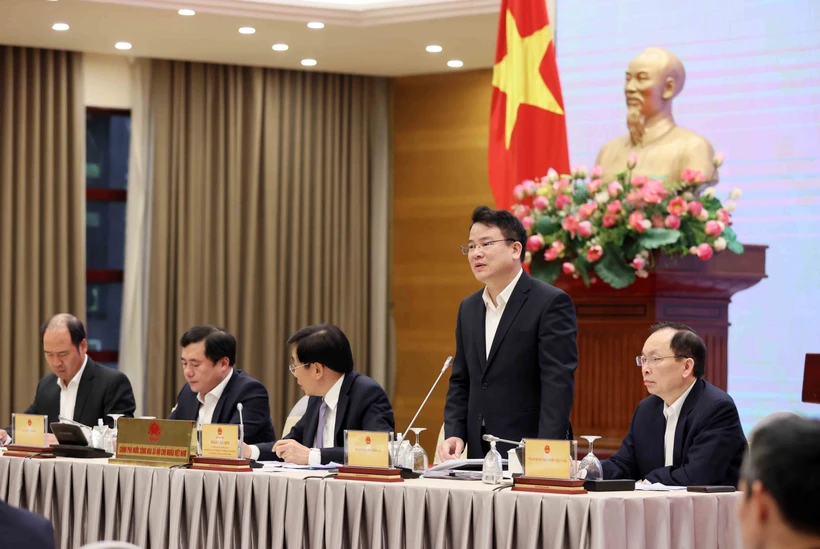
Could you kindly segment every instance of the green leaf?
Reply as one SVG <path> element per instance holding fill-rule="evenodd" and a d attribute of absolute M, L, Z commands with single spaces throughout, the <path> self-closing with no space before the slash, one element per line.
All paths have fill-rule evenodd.
<path fill-rule="evenodd" d="M 639 236 L 638 241 L 641 246 L 646 249 L 656 249 L 662 246 L 672 244 L 678 241 L 681 235 L 680 231 L 671 229 L 655 228 L 649 228 Z"/>
<path fill-rule="evenodd" d="M 744 252 L 744 248 L 742 244 L 736 240 L 732 240 L 727 242 L 727 248 L 731 251 L 737 254 L 741 254 Z"/>
<path fill-rule="evenodd" d="M 728 226 L 724 228 L 722 235 L 728 243 L 729 242 L 733 242 L 737 240 L 737 236 L 733 229 L 732 228 Z"/>
<path fill-rule="evenodd" d="M 532 277 L 547 283 L 552 284 L 557 279 L 561 272 L 562 259 L 558 259 L 548 262 L 544 260 L 542 252 L 532 253 L 532 259 L 530 265 L 530 273 Z"/>
<path fill-rule="evenodd" d="M 550 217 L 544 216 L 539 218 L 535 225 L 536 230 L 538 234 L 544 235 L 548 235 L 554 232 L 560 228 L 560 224 Z"/>
<path fill-rule="evenodd" d="M 626 263 L 622 251 L 617 247 L 610 244 L 605 247 L 603 256 L 595 265 L 595 271 L 602 280 L 613 288 L 618 289 L 624 288 L 632 284 L 635 280 L 635 273 L 631 266 Z"/>
<path fill-rule="evenodd" d="M 588 199 L 589 195 L 588 186 L 582 181 L 580 181 L 575 183 L 573 190 L 573 196 L 576 203 L 583 203 Z"/>

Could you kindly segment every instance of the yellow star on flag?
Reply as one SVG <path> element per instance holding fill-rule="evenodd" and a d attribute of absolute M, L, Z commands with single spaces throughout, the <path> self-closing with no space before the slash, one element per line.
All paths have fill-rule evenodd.
<path fill-rule="evenodd" d="M 506 95 L 505 140 L 506 148 L 509 149 L 512 135 L 516 122 L 520 104 L 528 104 L 561 115 L 565 113 L 544 81 L 539 69 L 552 39 L 552 27 L 547 25 L 526 38 L 521 38 L 515 19 L 508 9 L 506 15 L 506 32 L 507 52 L 504 58 L 494 66 L 492 84 Z"/>

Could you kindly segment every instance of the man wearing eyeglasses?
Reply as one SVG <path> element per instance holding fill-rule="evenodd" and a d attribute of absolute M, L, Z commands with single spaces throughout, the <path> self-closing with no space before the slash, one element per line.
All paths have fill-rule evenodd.
<path fill-rule="evenodd" d="M 468 243 L 462 247 L 474 275 L 485 287 L 462 301 L 458 314 L 456 330 L 456 352 L 445 407 L 445 439 L 437 450 L 442 461 L 460 458 L 466 443 L 468 458 L 483 458 L 490 447 L 481 437 L 486 433 L 512 440 L 524 438 L 572 439 L 569 418 L 574 396 L 574 373 L 577 366 L 576 317 L 573 302 L 565 292 L 529 276 L 522 270 L 526 241 L 526 232 L 520 220 L 508 212 L 480 206 L 473 213 Z M 501 444 L 500 451 L 505 452 L 509 447 Z"/>
<path fill-rule="evenodd" d="M 693 329 L 683 324 L 662 322 L 652 326 L 641 355 L 635 358 L 650 396 L 639 403 L 633 415 L 629 430 L 618 452 L 610 458 L 602 461 L 604 479 L 633 479 L 679 486 L 706 485 L 726 485 L 737 486 L 742 459 L 747 445 L 735 404 L 728 394 L 702 379 L 705 371 L 706 345 Z"/>

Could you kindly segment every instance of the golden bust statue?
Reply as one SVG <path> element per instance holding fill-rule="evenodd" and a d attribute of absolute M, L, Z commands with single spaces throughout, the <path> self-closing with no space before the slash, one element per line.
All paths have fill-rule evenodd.
<path fill-rule="evenodd" d="M 702 172 L 705 182 L 714 184 L 718 178 L 717 170 L 713 165 L 714 149 L 704 137 L 676 125 L 672 115 L 672 101 L 682 91 L 685 80 L 685 72 L 682 62 L 672 53 L 659 47 L 649 47 L 642 52 L 630 62 L 626 75 L 625 88 L 628 134 L 611 140 L 601 148 L 596 161 L 603 169 L 604 182 L 613 180 L 616 174 L 624 170 L 631 153 L 637 154 L 637 163 L 632 176 L 643 176 L 670 181 L 680 181 L 682 171 L 688 168 Z"/>

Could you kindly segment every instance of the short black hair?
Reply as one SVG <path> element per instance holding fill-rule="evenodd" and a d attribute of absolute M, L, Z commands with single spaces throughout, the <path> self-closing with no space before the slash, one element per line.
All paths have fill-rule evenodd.
<path fill-rule="evenodd" d="M 71 338 L 72 345 L 78 347 L 82 341 L 87 338 L 85 327 L 81 321 L 74 316 L 66 313 L 61 313 L 53 316 L 41 325 L 40 333 L 41 337 L 41 345 L 43 344 L 45 332 L 50 329 L 55 329 L 61 326 L 65 326 L 68 330 Z"/>
<path fill-rule="evenodd" d="M 215 363 L 224 358 L 228 358 L 231 366 L 235 366 L 237 344 L 233 335 L 221 328 L 211 325 L 206 325 L 202 326 L 195 326 L 186 331 L 180 339 L 180 346 L 184 348 L 192 344 L 204 341 L 205 347 L 205 355 L 211 362 Z"/>
<path fill-rule="evenodd" d="M 525 259 L 527 236 L 526 231 L 522 223 L 516 216 L 509 212 L 504 210 L 494 210 L 486 206 L 479 206 L 473 211 L 471 229 L 474 224 L 478 223 L 492 227 L 497 227 L 501 232 L 505 239 L 521 243 L 521 250 L 520 259 L 523 264 Z"/>
<path fill-rule="evenodd" d="M 319 363 L 338 373 L 347 374 L 353 370 L 354 364 L 350 343 L 341 329 L 332 324 L 317 324 L 303 328 L 291 336 L 287 341 L 288 345 L 295 346 L 297 357 L 302 364 Z"/>
<path fill-rule="evenodd" d="M 694 329 L 682 323 L 664 321 L 652 325 L 650 329 L 651 334 L 666 329 L 670 329 L 676 332 L 671 341 L 670 346 L 676 357 L 683 358 L 692 358 L 694 361 L 693 373 L 696 378 L 702 378 L 705 372 L 705 365 L 707 350 L 706 344 L 700 337 Z"/>
<path fill-rule="evenodd" d="M 751 486 L 754 481 L 760 481 L 765 489 L 773 498 L 786 522 L 794 529 L 809 535 L 820 536 L 820 450 L 820 420 L 802 417 L 797 414 L 775 420 L 761 427 L 753 433 L 741 470 L 741 479 L 745 480 L 749 487 L 746 497 L 751 496 Z"/>

